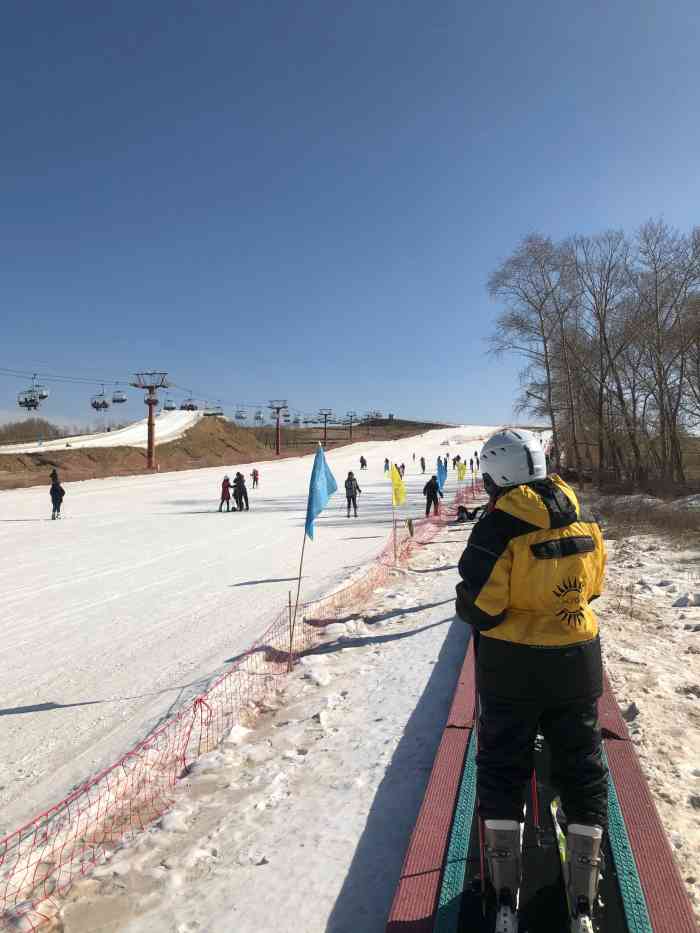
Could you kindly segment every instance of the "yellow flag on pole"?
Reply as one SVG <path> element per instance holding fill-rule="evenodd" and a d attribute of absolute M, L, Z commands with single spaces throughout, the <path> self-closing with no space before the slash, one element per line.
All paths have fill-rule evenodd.
<path fill-rule="evenodd" d="M 390 475 L 392 486 L 392 501 L 393 507 L 401 505 L 406 502 L 406 491 L 405 486 L 398 469 L 396 465 L 392 463 Z"/>

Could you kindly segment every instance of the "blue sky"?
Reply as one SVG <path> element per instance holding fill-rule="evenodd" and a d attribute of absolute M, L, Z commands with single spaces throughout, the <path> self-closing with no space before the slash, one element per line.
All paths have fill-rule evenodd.
<path fill-rule="evenodd" d="M 653 215 L 685 230 L 700 221 L 699 6 L 696 0 L 525 4 L 389 2 L 124 2 L 117 3 L 7 4 L 0 41 L 2 309 L 4 323 L 0 367 L 72 374 L 100 382 L 144 368 L 167 369 L 178 384 L 228 404 L 284 397 L 301 410 L 378 408 L 409 416 L 489 423 L 510 418 L 519 361 L 494 361 L 484 355 L 496 308 L 485 292 L 488 273 L 531 230 L 558 236 L 621 226 L 631 231 Z M 47 418 L 89 421 L 91 385 L 60 384 L 44 407 Z M 0 376 L 0 411 L 10 412 L 23 381 Z M 142 416 L 144 405 L 136 396 L 118 415 Z"/>

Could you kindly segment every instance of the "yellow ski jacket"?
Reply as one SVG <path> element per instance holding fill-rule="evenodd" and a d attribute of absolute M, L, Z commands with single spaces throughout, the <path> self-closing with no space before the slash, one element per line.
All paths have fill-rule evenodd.
<path fill-rule="evenodd" d="M 519 645 L 561 647 L 595 640 L 599 634 L 597 618 L 589 605 L 602 591 L 606 554 L 600 528 L 593 517 L 583 514 L 574 490 L 557 475 L 505 491 L 474 528 L 458 566 L 463 583 L 457 586 L 457 613 L 489 639 L 497 639 Z"/>

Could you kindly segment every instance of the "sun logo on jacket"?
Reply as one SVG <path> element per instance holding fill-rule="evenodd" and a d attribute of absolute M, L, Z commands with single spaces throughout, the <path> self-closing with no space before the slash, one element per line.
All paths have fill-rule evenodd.
<path fill-rule="evenodd" d="M 585 608 L 583 604 L 582 593 L 584 585 L 582 581 L 572 578 L 567 578 L 554 589 L 554 594 L 559 600 L 562 606 L 557 611 L 557 616 L 571 626 L 580 626 L 584 620 Z"/>

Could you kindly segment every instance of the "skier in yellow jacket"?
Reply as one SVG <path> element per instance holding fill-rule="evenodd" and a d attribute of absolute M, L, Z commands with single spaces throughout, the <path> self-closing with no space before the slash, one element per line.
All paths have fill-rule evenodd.
<path fill-rule="evenodd" d="M 600 529 L 593 518 L 584 514 L 573 490 L 558 475 L 548 476 L 543 449 L 533 433 L 517 429 L 501 431 L 487 441 L 480 456 L 484 486 L 491 499 L 488 508 L 473 530 L 458 567 L 462 581 L 457 587 L 457 613 L 478 632 L 477 677 L 480 705 L 477 779 L 480 815 L 485 821 L 485 844 L 490 876 L 497 898 L 496 933 L 517 933 L 517 905 L 521 874 L 521 838 L 526 786 L 533 767 L 534 743 L 539 730 L 551 748 L 553 782 L 559 791 L 568 824 L 567 859 L 571 867 L 567 881 L 572 931 L 592 930 L 590 917 L 597 894 L 601 841 L 607 818 L 607 771 L 603 761 L 596 703 L 602 692 L 602 667 L 597 620 L 589 603 L 601 594 L 606 556 Z"/>

